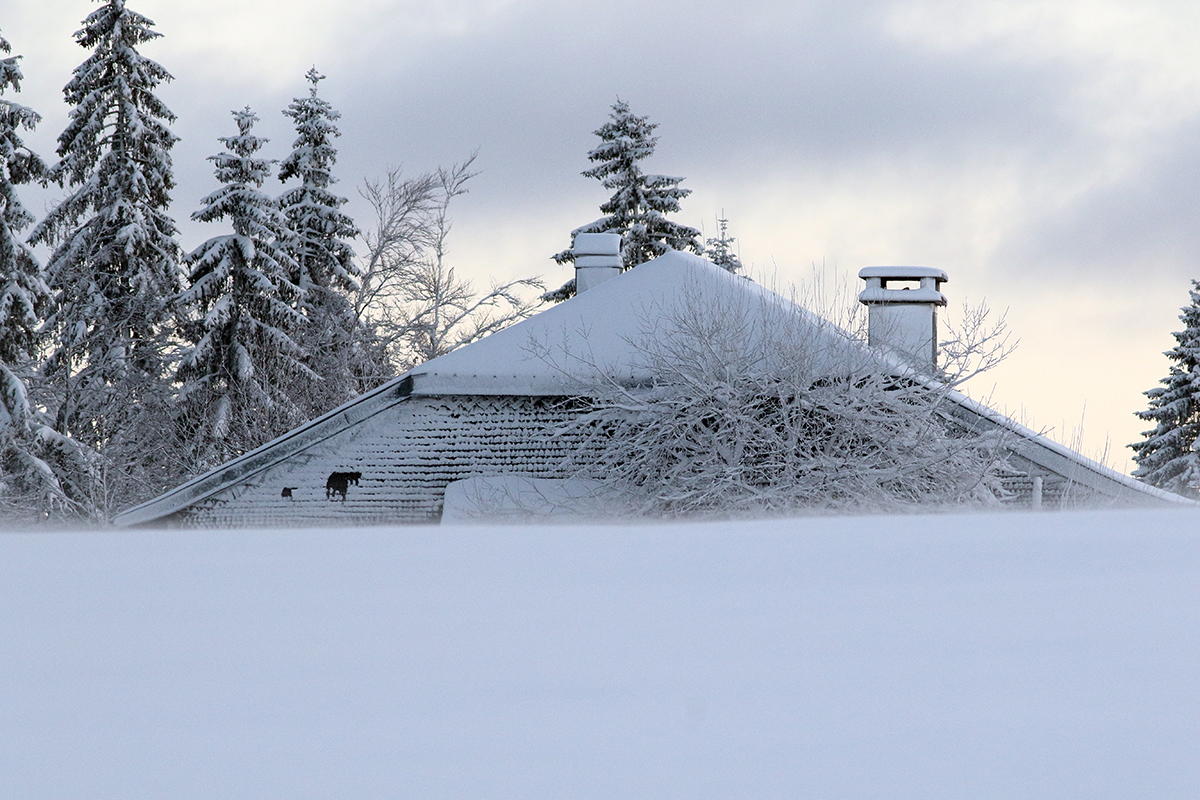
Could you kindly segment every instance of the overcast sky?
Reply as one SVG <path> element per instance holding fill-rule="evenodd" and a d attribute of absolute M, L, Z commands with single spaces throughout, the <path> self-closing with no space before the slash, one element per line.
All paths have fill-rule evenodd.
<path fill-rule="evenodd" d="M 1111 439 L 1111 464 L 1127 469 L 1126 448 L 1146 426 L 1132 415 L 1169 367 L 1164 356 L 1200 257 L 1200 5 L 1191 0 L 789 0 L 778 2 L 572 2 L 568 0 L 349 0 L 336 9 L 327 2 L 129 0 L 129 7 L 153 19 L 163 38 L 142 48 L 176 77 L 160 94 L 177 115 L 175 215 L 187 250 L 220 231 L 188 222 L 201 197 L 217 187 L 205 157 L 221 150 L 215 138 L 235 131 L 229 111 L 249 105 L 259 114 L 270 157 L 284 158 L 293 136 L 279 110 L 307 89 L 302 75 L 313 64 L 327 76 L 320 91 L 342 113 L 338 185 L 362 225 L 368 222 L 355 185 L 397 164 L 414 173 L 459 160 L 478 148 L 480 174 L 457 206 L 451 247 L 455 265 L 480 279 L 540 274 L 554 286 L 569 276 L 548 257 L 569 244 L 570 229 L 598 217 L 605 190 L 578 174 L 616 97 L 659 124 L 660 143 L 649 170 L 683 176 L 692 192 L 677 219 L 711 232 L 722 208 L 751 271 L 802 283 L 818 265 L 852 276 L 866 264 L 922 264 L 946 269 L 951 309 L 968 299 L 1004 311 L 1022 346 L 972 393 L 1068 442 L 1083 419 L 1083 449 L 1093 457 Z M 27 75 L 19 100 L 45 117 L 30 143 L 49 158 L 67 117 L 60 90 L 86 54 L 71 37 L 96 4 L 82 0 L 12 0 L 0 23 Z"/>

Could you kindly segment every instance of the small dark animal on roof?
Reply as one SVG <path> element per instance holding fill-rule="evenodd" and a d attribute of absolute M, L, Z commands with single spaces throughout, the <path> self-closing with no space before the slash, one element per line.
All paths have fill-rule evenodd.
<path fill-rule="evenodd" d="M 281 496 L 282 498 L 293 499 L 293 490 L 294 490 L 300 487 L 285 487 L 282 489 Z"/>
<path fill-rule="evenodd" d="M 345 501 L 349 484 L 359 485 L 359 481 L 361 477 L 361 472 L 332 472 L 327 480 L 326 487 L 326 495 L 327 499 L 334 499 L 337 495 L 341 496 L 342 501 Z"/>

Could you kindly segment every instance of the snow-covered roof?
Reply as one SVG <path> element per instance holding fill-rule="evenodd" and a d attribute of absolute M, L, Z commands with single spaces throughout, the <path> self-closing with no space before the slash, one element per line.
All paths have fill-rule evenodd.
<path fill-rule="evenodd" d="M 479 341 L 428 362 L 333 411 L 155 499 L 117 515 L 117 525 L 138 525 L 167 517 L 369 419 L 414 396 L 480 396 L 549 397 L 581 395 L 598 379 L 642 382 L 651 378 L 639 342 L 655 320 L 702 303 L 754 318 L 746 328 L 752 336 L 778 321 L 770 315 L 784 313 L 807 329 L 806 343 L 829 370 L 845 369 L 865 359 L 882 359 L 899 372 L 909 370 L 901 361 L 850 338 L 844 331 L 779 295 L 693 255 L 673 251 Z M 961 413 L 1012 434 L 1021 456 L 1038 466 L 1110 496 L 1187 503 L 1185 499 L 1142 483 L 1099 464 L 956 392 L 950 397 Z"/>
<path fill-rule="evenodd" d="M 936 279 L 938 283 L 949 282 L 948 274 L 939 268 L 924 266 L 914 266 L 899 265 L 895 266 L 871 266 L 862 268 L 858 274 L 860 278 L 885 278 L 907 280 L 913 280 L 931 277 Z"/>
<path fill-rule="evenodd" d="M 753 282 L 730 273 L 697 256 L 677 251 L 668 253 L 495 334 L 412 369 L 413 394 L 445 394 L 450 393 L 544 395 L 572 394 L 601 377 L 636 382 L 650 378 L 638 340 L 651 334 L 646 327 L 687 307 L 702 304 L 759 317 L 759 324 L 745 326 L 760 331 L 772 322 L 769 315 L 781 310 L 808 323 L 813 335 L 813 347 L 840 361 L 860 351 L 837 327 Z"/>

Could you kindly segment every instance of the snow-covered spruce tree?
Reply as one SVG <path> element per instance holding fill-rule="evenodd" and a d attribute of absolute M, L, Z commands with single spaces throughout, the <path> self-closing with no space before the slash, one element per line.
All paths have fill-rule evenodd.
<path fill-rule="evenodd" d="M 339 209 L 348 201 L 329 190 L 336 181 L 331 172 L 337 156 L 334 140 L 341 135 L 334 123 L 341 115 L 325 100 L 317 96 L 318 84 L 324 77 L 313 67 L 304 76 L 311 84 L 308 96 L 296 98 L 283 113 L 293 121 L 297 133 L 292 152 L 280 163 L 279 180 L 300 179 L 300 185 L 283 193 L 278 202 L 295 237 L 284 242 L 297 266 L 291 278 L 300 290 L 300 309 L 307 322 L 297 334 L 306 362 L 319 379 L 305 381 L 305 392 L 295 392 L 296 399 L 305 405 L 305 416 L 314 417 L 352 398 L 360 389 L 356 375 L 362 371 L 363 354 L 356 352 L 356 319 L 352 298 L 359 288 L 359 270 L 348 240 L 361 235 L 353 220 Z"/>
<path fill-rule="evenodd" d="M 34 230 L 30 241 L 54 246 L 45 270 L 53 301 L 44 327 L 49 356 L 43 368 L 50 389 L 56 429 L 101 453 L 104 465 L 103 506 L 108 511 L 159 493 L 175 470 L 174 455 L 166 449 L 172 390 L 169 364 L 170 300 L 182 287 L 176 224 L 167 214 L 173 182 L 170 150 L 177 140 L 166 125 L 175 119 L 153 90 L 171 77 L 161 65 L 140 55 L 136 47 L 159 37 L 149 19 L 125 8 L 124 0 L 109 0 L 88 16 L 75 36 L 79 45 L 92 51 L 63 90 L 71 107 L 69 124 L 58 139 L 59 162 L 49 170 L 49 179 L 68 187 L 70 193 Z"/>
<path fill-rule="evenodd" d="M 305 411 L 287 392 L 299 377 L 315 380 L 293 335 L 304 322 L 296 307 L 301 295 L 292 278 L 298 266 L 281 244 L 290 235 L 276 202 L 259 190 L 274 162 L 254 156 L 266 141 L 250 133 L 257 118 L 248 108 L 234 112 L 239 134 L 220 138 L 228 150 L 210 158 L 222 187 L 202 200 L 204 207 L 191 216 L 203 222 L 229 220 L 234 233 L 211 238 L 189 255 L 190 286 L 180 298 L 193 317 L 182 326 L 192 346 L 184 353 L 178 372 L 183 433 L 192 470 L 201 471 L 248 451 L 304 421 Z"/>
<path fill-rule="evenodd" d="M 995 505 L 1003 492 L 999 479 L 1004 441 L 993 434 L 970 429 L 953 417 L 948 384 L 931 383 L 868 350 L 839 328 L 805 313 L 781 298 L 753 298 L 710 283 L 694 286 L 672 306 L 654 309 L 630 342 L 639 352 L 633 374 L 653 376 L 653 380 L 607 378 L 579 388 L 579 395 L 590 398 L 591 409 L 562 431 L 583 440 L 565 471 L 572 477 L 594 485 L 609 514 L 652 517 L 758 516 L 819 511 L 893 511 L 951 505 Z M 560 364 L 564 356 L 548 343 L 547 355 Z M 602 364 L 584 365 L 602 375 Z"/>
<path fill-rule="evenodd" d="M 738 272 L 744 267 L 733 247 L 735 238 L 728 235 L 728 219 L 723 216 L 717 219 L 718 230 L 716 237 L 706 238 L 703 256 L 732 274 Z"/>
<path fill-rule="evenodd" d="M 609 121 L 593 132 L 602 142 L 587 155 L 596 165 L 581 175 L 600 180 L 604 187 L 613 191 L 612 197 L 599 208 L 606 216 L 572 231 L 571 243 L 579 233 L 620 233 L 622 237 L 622 256 L 624 268 L 628 269 L 659 256 L 671 249 L 702 252 L 699 230 L 669 220 L 665 215 L 680 211 L 680 201 L 692 192 L 679 186 L 684 178 L 644 173 L 638 163 L 653 155 L 658 139 L 653 133 L 658 123 L 650 123 L 647 117 L 633 114 L 626 102 L 618 99 L 612 107 Z M 561 288 L 545 295 L 546 300 L 561 300 L 574 295 L 574 283 L 572 279 Z M 553 256 L 556 262 L 563 264 L 573 262 L 573 251 L 569 248 Z"/>
<path fill-rule="evenodd" d="M 28 380 L 34 376 L 37 335 L 51 295 L 33 251 L 18 236 L 34 219 L 21 203 L 15 187 L 43 178 L 47 168 L 41 158 L 26 147 L 19 131 L 33 129 L 41 117 L 32 109 L 0 98 L 0 517 L 9 521 L 43 519 L 48 517 L 91 516 L 90 489 L 91 464 L 77 443 L 51 429 L 29 397 Z M 0 58 L 0 94 L 10 88 L 19 91 L 22 77 L 17 56 Z M 12 52 L 9 43 L 0 35 L 0 54 Z"/>
<path fill-rule="evenodd" d="M 1200 454 L 1194 449 L 1200 440 L 1200 281 L 1192 280 L 1191 304 L 1183 308 L 1180 318 L 1184 325 L 1184 330 L 1173 333 L 1178 345 L 1165 353 L 1172 362 L 1168 376 L 1160 381 L 1162 385 L 1144 392 L 1149 399 L 1149 409 L 1135 413 L 1139 418 L 1156 424 L 1153 429 L 1143 433 L 1144 440 L 1130 445 L 1135 452 L 1134 459 L 1138 465 L 1132 474 L 1146 483 L 1192 498 L 1200 497 Z"/>

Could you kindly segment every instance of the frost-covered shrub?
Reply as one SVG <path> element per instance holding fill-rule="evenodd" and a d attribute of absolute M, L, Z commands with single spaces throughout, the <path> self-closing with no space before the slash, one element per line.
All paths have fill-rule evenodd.
<path fill-rule="evenodd" d="M 951 504 L 995 504 L 1000 491 L 995 472 L 1001 463 L 1002 441 L 966 427 L 950 415 L 950 383 L 922 377 L 870 350 L 837 327 L 776 296 L 702 292 L 698 288 L 676 304 L 648 315 L 642 329 L 631 341 L 641 361 L 633 371 L 654 377 L 638 384 L 606 379 L 587 389 L 592 409 L 574 424 L 586 433 L 586 443 L 570 466 L 575 477 L 604 480 L 606 488 L 628 499 L 630 514 L 663 517 L 764 515 L 809 510 L 893 510 Z"/>

